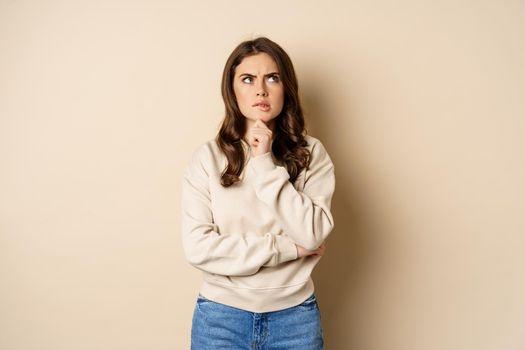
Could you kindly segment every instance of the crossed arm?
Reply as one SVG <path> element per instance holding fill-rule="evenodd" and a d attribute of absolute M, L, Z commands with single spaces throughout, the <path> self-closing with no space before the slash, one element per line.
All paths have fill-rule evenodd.
<path fill-rule="evenodd" d="M 187 259 L 195 267 L 211 273 L 232 276 L 242 276 L 255 274 L 262 266 L 271 267 L 311 253 L 323 254 L 324 248 L 323 243 L 333 228 L 334 222 L 330 209 L 332 196 L 335 188 L 334 166 L 323 145 L 317 141 L 312 149 L 310 168 L 306 171 L 304 190 L 298 191 L 290 182 L 288 173 L 285 168 L 274 164 L 269 152 L 252 158 L 248 166 L 251 166 L 255 175 L 254 188 L 257 197 L 266 204 L 282 227 L 286 235 L 278 235 L 268 232 L 263 235 L 218 233 L 218 228 L 213 222 L 211 203 L 206 166 L 206 149 L 202 146 L 195 151 L 183 174 L 181 203 L 182 209 L 182 235 L 184 251 Z"/>

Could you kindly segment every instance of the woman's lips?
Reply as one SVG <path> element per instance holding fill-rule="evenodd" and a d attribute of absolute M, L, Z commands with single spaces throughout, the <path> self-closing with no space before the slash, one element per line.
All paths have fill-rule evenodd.
<path fill-rule="evenodd" d="M 255 105 L 255 107 L 262 111 L 266 112 L 270 110 L 270 105 L 265 103 L 259 103 Z"/>

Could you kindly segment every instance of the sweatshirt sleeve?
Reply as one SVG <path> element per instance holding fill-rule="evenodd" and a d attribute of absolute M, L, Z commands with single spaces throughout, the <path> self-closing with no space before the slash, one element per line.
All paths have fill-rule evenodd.
<path fill-rule="evenodd" d="M 309 167 L 306 171 L 303 191 L 298 191 L 289 180 L 289 175 L 285 167 L 275 165 L 270 152 L 254 157 L 249 164 L 257 175 L 253 186 L 259 199 L 266 203 L 282 226 L 285 234 L 297 244 L 309 250 L 314 250 L 322 244 L 334 227 L 334 222 L 331 210 L 331 201 L 335 188 L 335 182 L 334 165 L 325 148 L 319 140 L 315 139 L 311 152 L 311 159 Z"/>
<path fill-rule="evenodd" d="M 228 234 L 223 232 L 219 233 L 218 226 L 214 224 L 209 187 L 209 176 L 206 167 L 206 163 L 211 164 L 209 160 L 210 155 L 202 145 L 194 152 L 190 161 L 183 173 L 181 198 L 182 220 L 182 241 L 185 255 L 190 264 L 199 269 L 210 273 L 231 276 L 245 276 L 255 274 L 262 266 L 271 267 L 297 258 L 297 249 L 292 240 L 285 235 L 276 235 L 269 232 L 263 235 L 249 234 Z"/>

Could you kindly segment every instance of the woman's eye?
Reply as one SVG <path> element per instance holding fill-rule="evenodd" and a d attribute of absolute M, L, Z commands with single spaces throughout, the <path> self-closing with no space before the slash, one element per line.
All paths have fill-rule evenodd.
<path fill-rule="evenodd" d="M 272 75 L 274 76 L 269 76 L 268 79 L 270 82 L 277 82 L 279 81 L 279 77 L 276 75 Z"/>
<path fill-rule="evenodd" d="M 247 76 L 243 78 L 242 81 L 242 82 L 246 83 L 250 83 L 252 82 L 252 78 L 248 76 Z"/>

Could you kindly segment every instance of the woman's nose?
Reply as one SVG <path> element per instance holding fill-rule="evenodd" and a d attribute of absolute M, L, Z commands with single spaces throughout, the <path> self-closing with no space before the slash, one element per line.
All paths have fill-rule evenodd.
<path fill-rule="evenodd" d="M 261 81 L 258 86 L 257 95 L 258 96 L 267 96 L 268 94 L 267 92 L 263 81 Z"/>

